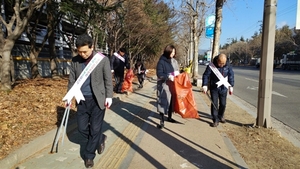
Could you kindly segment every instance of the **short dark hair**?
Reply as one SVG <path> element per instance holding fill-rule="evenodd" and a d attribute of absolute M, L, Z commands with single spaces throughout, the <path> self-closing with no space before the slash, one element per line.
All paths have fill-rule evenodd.
<path fill-rule="evenodd" d="M 126 52 L 125 48 L 120 48 L 119 51 L 125 53 L 126 53 Z"/>
<path fill-rule="evenodd" d="M 163 55 L 169 59 L 171 54 L 173 50 L 174 48 L 175 50 L 175 52 L 174 59 L 176 55 L 176 49 L 174 45 L 167 45 L 164 50 Z"/>
<path fill-rule="evenodd" d="M 93 40 L 92 37 L 85 33 L 86 34 L 79 35 L 76 40 L 76 46 L 77 48 L 80 47 L 87 45 L 88 45 L 89 48 L 92 48 L 93 44 Z"/>

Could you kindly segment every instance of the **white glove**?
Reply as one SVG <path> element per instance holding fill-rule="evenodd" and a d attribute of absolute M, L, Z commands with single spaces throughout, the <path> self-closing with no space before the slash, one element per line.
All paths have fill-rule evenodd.
<path fill-rule="evenodd" d="M 169 80 L 174 81 L 174 76 L 173 75 L 169 75 L 168 78 Z"/>
<path fill-rule="evenodd" d="M 174 76 L 176 76 L 180 74 L 179 71 L 174 71 Z"/>
<path fill-rule="evenodd" d="M 111 73 L 114 73 L 114 70 L 111 70 Z"/>
<path fill-rule="evenodd" d="M 208 88 L 207 86 L 203 86 L 202 89 L 203 89 L 203 93 L 205 93 L 206 95 Z"/>
<path fill-rule="evenodd" d="M 229 86 L 229 94 L 232 95 L 233 93 L 233 87 L 231 86 Z"/>
<path fill-rule="evenodd" d="M 106 98 L 105 102 L 105 106 L 108 108 L 110 108 L 110 107 L 112 104 L 112 98 Z"/>

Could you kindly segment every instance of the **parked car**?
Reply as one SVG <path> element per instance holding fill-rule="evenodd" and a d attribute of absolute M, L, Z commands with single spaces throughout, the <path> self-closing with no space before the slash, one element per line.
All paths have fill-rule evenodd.
<path fill-rule="evenodd" d="M 210 61 L 204 61 L 204 65 L 206 65 L 206 66 L 210 64 Z"/>

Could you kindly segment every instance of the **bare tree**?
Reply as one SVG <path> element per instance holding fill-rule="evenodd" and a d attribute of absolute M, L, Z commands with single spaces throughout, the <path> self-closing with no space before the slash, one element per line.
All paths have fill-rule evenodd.
<path fill-rule="evenodd" d="M 198 77 L 198 46 L 200 42 L 200 38 L 203 34 L 204 32 L 205 22 L 204 24 L 205 17 L 209 7 L 206 2 L 205 0 L 186 0 L 182 2 L 183 9 L 182 12 L 182 19 L 180 23 L 185 27 L 188 27 L 184 31 L 183 37 L 187 40 L 189 40 L 189 41 L 186 45 L 187 53 L 189 53 L 190 57 L 189 62 L 192 62 L 192 76 L 195 79 L 199 78 Z"/>
<path fill-rule="evenodd" d="M 0 37 L 0 41 L 4 43 L 2 47 L 2 54 L 1 77 L 1 90 L 11 90 L 10 64 L 11 51 L 16 41 L 24 31 L 34 11 L 41 8 L 40 7 L 48 0 L 31 0 L 25 1 L 15 0 L 14 2 L 13 13 L 9 20 L 5 20 L 1 15 L 0 17 L 0 21 L 3 26 L 4 26 L 5 30 L 4 32 L 1 28 L 0 32 L 1 36 Z"/>

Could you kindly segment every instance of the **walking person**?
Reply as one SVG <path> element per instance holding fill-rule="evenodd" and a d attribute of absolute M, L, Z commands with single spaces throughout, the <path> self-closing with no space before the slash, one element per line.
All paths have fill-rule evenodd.
<path fill-rule="evenodd" d="M 126 55 L 126 51 L 124 48 L 120 48 L 118 52 L 115 52 L 111 58 L 111 63 L 110 61 L 111 68 L 111 72 L 114 73 L 115 85 L 113 90 L 117 93 L 122 93 L 121 91 L 124 80 L 124 73 L 125 67 L 128 71 L 130 68 L 130 64 L 128 56 Z"/>
<path fill-rule="evenodd" d="M 211 104 L 211 114 L 213 123 L 210 125 L 213 127 L 217 127 L 219 124 L 219 122 L 226 123 L 224 116 L 226 105 L 227 96 L 228 90 L 230 95 L 233 93 L 234 79 L 234 73 L 230 64 L 227 59 L 226 55 L 222 53 L 217 56 L 213 59 L 213 62 L 208 65 L 202 77 L 202 88 L 204 93 L 206 94 L 208 90 L 208 85 L 210 85 L 210 91 L 212 103 Z"/>
<path fill-rule="evenodd" d="M 146 69 L 142 61 L 140 60 L 141 59 L 137 60 L 137 62 L 134 67 L 134 70 L 137 76 L 139 84 L 139 87 L 137 88 L 143 88 L 143 85 L 146 73 Z"/>
<path fill-rule="evenodd" d="M 174 110 L 174 100 L 173 95 L 174 79 L 179 73 L 179 68 L 178 63 L 175 59 L 176 54 L 176 50 L 175 46 L 171 45 L 167 45 L 164 50 L 163 54 L 160 58 L 157 64 L 156 70 L 156 74 L 158 79 L 157 84 L 157 109 L 160 114 L 161 119 L 160 123 L 159 128 L 163 128 L 164 126 L 164 115 L 168 115 L 167 121 L 172 122 L 172 123 L 177 122 L 172 118 L 172 114 Z"/>
<path fill-rule="evenodd" d="M 99 155 L 104 151 L 105 147 L 105 141 L 107 137 L 103 134 L 102 127 L 106 108 L 110 107 L 112 103 L 113 91 L 112 76 L 110 66 L 110 62 L 108 58 L 101 54 L 94 51 L 93 40 L 88 34 L 84 34 L 77 37 L 76 44 L 78 55 L 72 58 L 68 86 L 69 91 L 74 85 L 78 85 L 79 77 L 81 74 L 85 74 L 88 76 L 81 86 L 80 90 L 85 100 L 81 100 L 77 105 L 77 120 L 78 130 L 81 135 L 86 139 L 87 139 L 87 143 L 82 155 L 86 168 L 91 168 L 94 164 L 93 158 L 94 159 L 96 155 L 96 149 Z M 83 71 L 86 67 L 90 67 L 94 64 L 97 59 L 99 62 L 92 70 L 91 72 L 87 71 Z"/>

